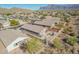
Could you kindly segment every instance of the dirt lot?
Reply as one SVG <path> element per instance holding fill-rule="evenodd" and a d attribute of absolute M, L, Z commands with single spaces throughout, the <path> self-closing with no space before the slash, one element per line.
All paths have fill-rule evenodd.
<path fill-rule="evenodd" d="M 0 54 L 2 54 L 7 53 L 7 52 L 1 41 L 0 42 Z"/>
<path fill-rule="evenodd" d="M 19 48 L 17 48 L 10 52 L 8 52 L 0 40 L 0 54 L 23 54 L 22 50 Z"/>
<path fill-rule="evenodd" d="M 22 50 L 19 48 L 17 48 L 12 51 L 8 53 L 10 54 L 24 54 Z"/>

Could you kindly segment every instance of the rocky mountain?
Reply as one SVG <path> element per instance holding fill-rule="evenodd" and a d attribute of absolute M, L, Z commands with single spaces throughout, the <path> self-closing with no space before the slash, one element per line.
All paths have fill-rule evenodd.
<path fill-rule="evenodd" d="M 70 10 L 75 9 L 79 9 L 79 4 L 49 4 L 48 6 L 40 7 L 40 10 Z"/>

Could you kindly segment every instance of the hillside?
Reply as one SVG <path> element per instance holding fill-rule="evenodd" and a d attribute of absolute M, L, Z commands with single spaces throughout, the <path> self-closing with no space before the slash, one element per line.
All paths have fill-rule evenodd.
<path fill-rule="evenodd" d="M 19 12 L 26 13 L 31 12 L 31 10 L 30 9 L 26 9 L 18 8 L 9 8 L 11 9 L 5 8 L 0 8 L 0 14 L 2 14 L 11 13 L 11 14 Z"/>

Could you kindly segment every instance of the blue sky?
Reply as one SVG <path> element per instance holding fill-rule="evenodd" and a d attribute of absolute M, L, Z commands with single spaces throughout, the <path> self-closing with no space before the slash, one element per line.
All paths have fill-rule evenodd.
<path fill-rule="evenodd" d="M 47 6 L 47 4 L 0 4 L 0 7 L 5 8 L 14 8 L 12 7 L 24 8 L 35 10 L 37 10 L 41 7 L 43 6 Z"/>

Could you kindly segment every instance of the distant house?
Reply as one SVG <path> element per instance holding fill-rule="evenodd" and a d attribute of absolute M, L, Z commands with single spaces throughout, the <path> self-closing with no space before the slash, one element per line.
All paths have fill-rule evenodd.
<path fill-rule="evenodd" d="M 7 18 L 12 19 L 16 19 L 17 17 L 15 14 L 13 15 L 11 15 Z"/>
<path fill-rule="evenodd" d="M 27 17 L 29 18 L 29 20 L 35 21 L 39 21 L 42 20 L 37 17 L 31 16 Z"/>
<path fill-rule="evenodd" d="M 7 28 L 9 26 L 9 22 L 6 20 L 0 20 L 0 23 L 4 26 L 2 27 Z"/>
<path fill-rule="evenodd" d="M 0 16 L 0 22 L 3 26 L 5 28 L 9 26 L 9 22 L 7 20 L 7 18 L 6 18 L 1 15 Z"/>
<path fill-rule="evenodd" d="M 5 20 L 5 19 L 1 14 L 0 16 L 0 20 Z"/>
<path fill-rule="evenodd" d="M 30 38 L 28 36 L 24 34 L 20 31 L 19 30 L 7 29 L 8 30 L 4 30 L 0 31 L 0 40 L 3 44 L 4 46 L 8 51 L 9 52 L 10 52 L 15 49 L 19 47 L 19 46 L 24 40 Z"/>
<path fill-rule="evenodd" d="M 55 23 L 59 23 L 60 22 L 60 18 L 56 17 L 49 17 L 49 15 L 46 19 L 39 21 L 35 21 L 34 24 L 42 26 L 51 27 L 49 26 L 54 26 Z"/>
<path fill-rule="evenodd" d="M 0 23 L 3 24 L 7 21 L 5 20 L 0 20 Z"/>
<path fill-rule="evenodd" d="M 10 25 L 9 21 L 5 20 L 0 20 L 1 25 L 2 24 L 4 28 L 8 28 Z"/>

